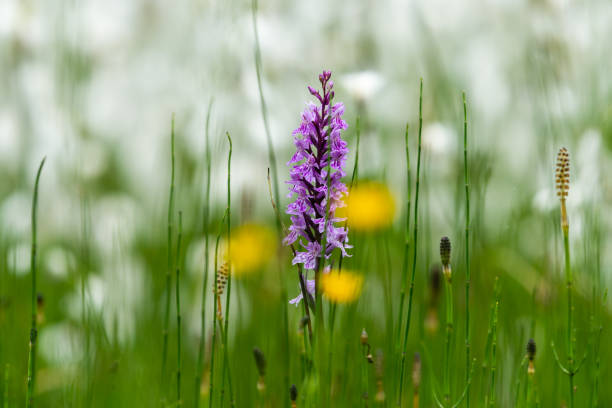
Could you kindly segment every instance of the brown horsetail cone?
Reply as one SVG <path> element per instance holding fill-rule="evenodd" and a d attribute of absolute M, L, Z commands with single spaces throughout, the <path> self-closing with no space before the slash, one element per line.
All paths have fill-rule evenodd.
<path fill-rule="evenodd" d="M 451 275 L 450 259 L 451 251 L 451 243 L 449 237 L 443 236 L 440 241 L 440 254 L 441 260 L 443 267 L 443 272 L 446 279 L 450 279 Z"/>
<path fill-rule="evenodd" d="M 290 398 L 292 403 L 292 407 L 295 407 L 296 405 L 296 401 L 298 396 L 298 392 L 297 388 L 295 384 L 293 384 L 290 388 Z"/>
<path fill-rule="evenodd" d="M 257 369 L 260 376 L 265 376 L 266 372 L 266 360 L 264 354 L 260 348 L 256 347 L 253 349 L 253 353 Z"/>
<path fill-rule="evenodd" d="M 566 197 L 568 196 L 570 177 L 570 171 L 569 154 L 566 148 L 562 147 L 558 152 L 555 176 L 557 195 L 559 197 L 561 204 L 561 224 L 564 232 L 568 231 L 569 226 L 566 207 Z"/>
<path fill-rule="evenodd" d="M 566 148 L 562 147 L 559 151 L 557 156 L 556 173 L 556 182 L 557 194 L 563 202 L 567 196 L 569 189 L 570 167 L 569 158 L 569 154 Z"/>
<path fill-rule="evenodd" d="M 219 268 L 217 272 L 217 278 L 216 287 L 217 295 L 219 295 L 223 294 L 226 285 L 228 280 L 229 274 L 229 267 L 227 262 L 224 262 Z"/>
<path fill-rule="evenodd" d="M 360 340 L 362 345 L 366 345 L 368 342 L 368 334 L 365 328 L 363 328 L 363 329 L 360 336 Z"/>
<path fill-rule="evenodd" d="M 266 360 L 262 350 L 256 347 L 253 349 L 253 353 L 256 365 L 259 375 L 259 379 L 257 383 L 257 388 L 259 392 L 264 392 L 265 388 Z"/>
<path fill-rule="evenodd" d="M 529 360 L 529 361 L 533 361 L 535 357 L 536 353 L 536 344 L 534 340 L 533 339 L 529 339 L 529 340 L 526 347 L 527 356 Z"/>
<path fill-rule="evenodd" d="M 535 373 L 535 369 L 534 360 L 536 353 L 536 344 L 534 340 L 533 339 L 529 339 L 529 340 L 526 347 L 527 357 L 529 361 L 528 369 L 528 373 L 529 375 L 533 375 Z"/>

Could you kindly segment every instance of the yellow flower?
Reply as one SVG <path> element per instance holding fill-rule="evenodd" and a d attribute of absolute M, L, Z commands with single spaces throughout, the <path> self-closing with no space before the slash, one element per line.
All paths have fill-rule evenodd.
<path fill-rule="evenodd" d="M 276 239 L 274 234 L 267 226 L 256 224 L 245 224 L 232 231 L 230 242 L 230 253 L 227 259 L 231 262 L 232 268 L 232 274 L 239 275 L 250 273 L 255 271 L 266 265 L 275 252 Z"/>
<path fill-rule="evenodd" d="M 345 271 L 338 272 L 336 269 L 332 271 L 321 275 L 321 285 L 322 293 L 331 301 L 335 303 L 347 303 L 355 301 L 360 295 L 363 283 L 363 276 L 355 274 L 351 272 Z"/>
<path fill-rule="evenodd" d="M 372 231 L 388 227 L 393 221 L 395 213 L 395 201 L 391 192 L 385 184 L 378 182 L 371 181 L 359 184 L 351 189 L 345 201 L 346 207 L 337 208 L 336 214 L 338 217 L 347 218 L 349 227 L 363 231 Z"/>

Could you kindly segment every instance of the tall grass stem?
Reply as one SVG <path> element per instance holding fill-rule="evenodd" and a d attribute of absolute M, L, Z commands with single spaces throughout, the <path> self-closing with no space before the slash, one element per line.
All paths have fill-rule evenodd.
<path fill-rule="evenodd" d="M 161 379 L 161 385 L 162 395 L 166 395 L 165 378 L 166 374 L 168 343 L 171 296 L 171 273 L 173 265 L 172 250 L 172 238 L 173 222 L 175 177 L 175 115 L 172 113 L 171 128 L 171 172 L 167 224 L 167 258 L 166 281 L 166 286 L 165 293 L 166 297 L 164 318 L 163 335 L 162 362 Z"/>
<path fill-rule="evenodd" d="M 32 238 L 30 262 L 31 282 L 31 325 L 29 347 L 28 367 L 27 378 L 26 405 L 27 408 L 33 407 L 33 400 L 36 372 L 36 347 L 38 334 L 37 327 L 37 289 L 36 285 L 37 281 L 37 220 L 38 195 L 39 183 L 41 174 L 46 158 L 45 156 L 40 163 L 36 176 L 34 187 L 31 215 L 31 222 Z"/>
<path fill-rule="evenodd" d="M 201 320 L 201 326 L 195 379 L 194 402 L 195 407 L 198 408 L 200 404 L 200 398 L 201 378 L 203 370 L 206 333 L 206 307 L 207 291 L 209 268 L 209 227 L 210 205 L 211 162 L 209 128 L 211 111 L 212 110 L 213 100 L 211 99 L 208 106 L 206 118 L 205 131 L 205 140 L 206 150 L 205 154 L 206 168 L 206 186 L 204 202 L 203 217 L 204 251 L 204 273 L 202 289 Z"/>
<path fill-rule="evenodd" d="M 462 93 L 464 119 L 463 124 L 464 154 L 464 171 L 465 191 L 466 203 L 465 226 L 465 260 L 466 264 L 465 299 L 465 338 L 466 360 L 466 382 L 468 381 L 470 374 L 471 347 L 470 330 L 470 287 L 471 283 L 470 266 L 470 256 L 469 252 L 470 244 L 470 189 L 468 163 L 468 150 L 467 127 L 467 105 L 465 92 Z M 470 404 L 470 386 L 468 385 L 466 397 L 466 407 L 469 408 Z"/>
<path fill-rule="evenodd" d="M 414 220 L 413 237 L 413 253 L 411 279 L 409 288 L 408 309 L 402 347 L 402 353 L 400 367 L 400 380 L 397 404 L 401 406 L 405 368 L 406 352 L 410 327 L 415 279 L 417 259 L 418 217 L 419 190 L 420 176 L 421 152 L 422 130 L 422 106 L 423 84 L 423 78 L 420 79 L 419 104 L 418 146 L 417 157 L 417 168 L 415 194 Z"/>

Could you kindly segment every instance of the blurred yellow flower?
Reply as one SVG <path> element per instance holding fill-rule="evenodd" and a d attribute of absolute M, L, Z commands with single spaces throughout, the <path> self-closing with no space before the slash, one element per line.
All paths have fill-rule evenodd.
<path fill-rule="evenodd" d="M 389 188 L 385 184 L 378 182 L 371 181 L 361 183 L 351 189 L 345 201 L 346 207 L 337 208 L 336 214 L 338 217 L 347 218 L 349 227 L 359 230 L 366 231 L 372 231 L 388 227 L 393 221 L 395 213 L 395 200 Z"/>
<path fill-rule="evenodd" d="M 227 259 L 231 262 L 232 268 L 232 274 L 239 276 L 239 275 L 251 273 L 266 265 L 276 251 L 276 243 L 275 235 L 271 229 L 263 225 L 257 224 L 245 224 L 236 228 L 232 232 L 230 242 L 230 253 Z"/>
<path fill-rule="evenodd" d="M 336 269 L 328 273 L 321 274 L 321 289 L 326 298 L 335 303 L 347 303 L 355 301 L 360 295 L 363 283 L 363 276 L 346 271 L 338 272 Z"/>

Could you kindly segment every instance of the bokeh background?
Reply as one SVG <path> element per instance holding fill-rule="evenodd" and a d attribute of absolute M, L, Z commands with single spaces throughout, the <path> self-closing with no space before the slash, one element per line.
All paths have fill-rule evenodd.
<path fill-rule="evenodd" d="M 27 352 L 31 189 L 39 161 L 47 157 L 40 188 L 40 291 L 46 296 L 46 322 L 40 337 L 40 391 L 51 405 L 76 399 L 74 380 L 87 343 L 79 326 L 84 314 L 96 314 L 97 356 L 91 360 L 100 380 L 127 361 L 133 376 L 156 378 L 141 365 L 159 349 L 158 330 L 162 302 L 167 198 L 170 173 L 170 123 L 175 113 L 177 164 L 177 208 L 183 211 L 186 234 L 184 299 L 187 353 L 192 353 L 198 339 L 203 263 L 202 209 L 205 180 L 205 120 L 209 105 L 212 154 L 211 230 L 216 230 L 225 204 L 226 130 L 233 137 L 232 192 L 235 225 L 257 223 L 274 227 L 265 175 L 269 163 L 254 61 L 255 43 L 250 1 L 57 0 L 3 0 L 0 4 L 0 194 L 2 361 L 10 365 L 10 395 L 20 396 Z M 467 94 L 474 233 L 474 292 L 486 323 L 494 276 L 498 275 L 512 295 L 505 307 L 507 353 L 499 356 L 509 366 L 501 381 L 510 383 L 524 344 L 521 330 L 529 325 L 529 301 L 534 293 L 542 307 L 560 307 L 561 253 L 553 173 L 556 150 L 565 145 L 572 159 L 571 190 L 568 203 L 578 291 L 585 309 L 577 336 L 586 342 L 594 287 L 605 288 L 611 281 L 612 184 L 607 176 L 612 170 L 612 47 L 612 7 L 607 0 L 372 1 L 301 1 L 261 0 L 258 17 L 263 84 L 282 189 L 292 151 L 292 130 L 298 126 L 304 102 L 311 99 L 306 88 L 323 68 L 333 70 L 337 100 L 346 103 L 347 135 L 353 163 L 356 116 L 362 118 L 360 178 L 384 181 L 396 198 L 396 217 L 389 236 L 398 238 L 391 268 L 399 273 L 405 186 L 404 127 L 410 122 L 410 145 L 415 162 L 419 78 L 424 80 L 422 239 L 424 243 L 419 279 L 423 284 L 440 235 L 461 236 L 463 217 L 463 148 L 461 91 Z M 235 314 L 253 337 L 258 319 L 266 318 L 265 295 L 278 292 L 273 267 L 251 277 L 257 290 L 245 289 Z M 121 386 L 145 396 L 144 387 L 115 384 L 112 392 L 96 403 L 128 403 Z M 371 295 L 365 302 L 375 315 L 384 302 Z M 501 401 L 511 401 L 512 387 L 500 386 Z M 236 339 L 250 358 L 251 341 Z M 295 296 L 298 288 L 290 278 L 288 295 Z M 562 328 L 565 314 L 550 317 Z M 543 351 L 550 339 L 540 333 Z M 550 385 L 551 395 L 561 395 L 556 385 Z M 290 308 L 292 323 L 301 317 Z"/>

